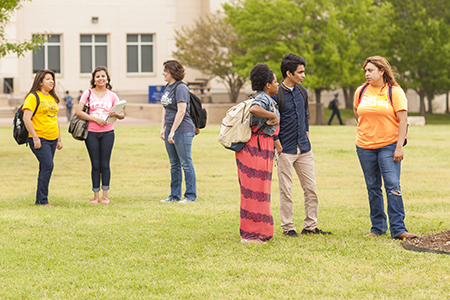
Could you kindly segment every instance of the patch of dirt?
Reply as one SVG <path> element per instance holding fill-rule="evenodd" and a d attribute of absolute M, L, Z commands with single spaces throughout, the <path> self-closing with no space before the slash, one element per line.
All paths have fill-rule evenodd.
<path fill-rule="evenodd" d="M 438 234 L 419 237 L 405 240 L 403 244 L 407 244 L 422 248 L 425 248 L 433 250 L 450 252 L 450 231 L 443 231 Z"/>

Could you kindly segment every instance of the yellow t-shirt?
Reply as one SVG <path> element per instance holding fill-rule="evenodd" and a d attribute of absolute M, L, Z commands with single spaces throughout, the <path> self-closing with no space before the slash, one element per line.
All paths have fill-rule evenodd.
<path fill-rule="evenodd" d="M 53 97 L 49 94 L 45 96 L 39 91 L 37 91 L 40 100 L 40 104 L 35 114 L 32 118 L 32 123 L 38 137 L 43 138 L 49 140 L 54 140 L 58 138 L 59 134 L 58 124 L 57 121 L 58 105 Z M 28 109 L 34 112 L 37 103 L 35 95 L 31 93 L 26 97 L 22 110 Z M 31 137 L 31 134 L 28 135 Z"/>
<path fill-rule="evenodd" d="M 392 95 L 393 107 L 388 98 L 388 83 L 383 86 L 378 88 L 371 85 L 367 87 L 359 103 L 359 95 L 360 91 L 363 86 L 361 86 L 356 90 L 354 98 L 354 106 L 357 110 L 359 116 L 356 139 L 356 145 L 361 148 L 368 149 L 377 149 L 397 142 L 398 136 L 399 121 L 396 115 L 397 111 L 407 110 L 407 98 L 402 88 L 398 86 L 393 86 Z"/>

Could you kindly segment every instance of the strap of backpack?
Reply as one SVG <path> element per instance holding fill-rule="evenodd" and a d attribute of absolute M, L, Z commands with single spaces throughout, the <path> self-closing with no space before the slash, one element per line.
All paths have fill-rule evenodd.
<path fill-rule="evenodd" d="M 32 117 L 35 115 L 40 104 L 40 99 L 37 93 L 35 92 L 33 92 L 34 97 L 35 95 L 36 101 L 36 107 L 33 113 Z"/>
<path fill-rule="evenodd" d="M 359 95 L 358 106 L 361 101 L 363 95 L 369 84 L 365 84 L 361 89 Z"/>
<path fill-rule="evenodd" d="M 388 99 L 392 107 L 393 107 L 393 102 L 392 98 L 393 92 L 393 87 L 390 85 L 388 85 Z M 358 104 L 360 103 L 363 95 L 369 85 L 370 84 L 365 84 L 361 89 L 359 95 L 359 99 Z"/>
<path fill-rule="evenodd" d="M 304 100 L 305 110 L 305 111 L 309 112 L 309 110 L 308 105 L 306 100 L 307 98 L 306 92 L 304 87 L 299 84 L 296 85 L 297 87 L 300 91 L 302 95 Z"/>
<path fill-rule="evenodd" d="M 187 85 L 184 82 L 180 81 L 174 86 L 174 97 L 176 102 L 176 90 L 179 85 L 183 83 L 183 84 Z M 190 117 L 190 112 L 188 108 L 188 107 L 187 105 L 186 110 L 189 114 Z M 166 86 L 167 87 L 169 84 L 166 85 Z M 188 104 L 187 102 L 186 105 Z"/>

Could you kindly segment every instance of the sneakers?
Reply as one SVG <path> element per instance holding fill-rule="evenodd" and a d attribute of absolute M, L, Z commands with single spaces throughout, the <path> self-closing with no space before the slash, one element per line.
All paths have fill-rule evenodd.
<path fill-rule="evenodd" d="M 315 230 L 310 230 L 304 229 L 301 231 L 301 235 L 312 234 L 317 234 L 328 235 L 332 235 L 332 232 L 327 232 L 323 231 L 318 228 L 313 229 Z"/>
<path fill-rule="evenodd" d="M 185 198 L 182 200 L 178 202 L 181 203 L 186 203 L 193 202 L 196 200 L 190 200 Z"/>
<path fill-rule="evenodd" d="M 290 230 L 288 231 L 283 231 L 283 233 L 285 236 L 292 237 L 298 237 L 298 235 L 296 231 L 294 230 Z"/>
<path fill-rule="evenodd" d="M 179 201 L 171 198 L 167 198 L 163 200 L 160 200 L 160 202 L 164 203 L 167 202 Z"/>

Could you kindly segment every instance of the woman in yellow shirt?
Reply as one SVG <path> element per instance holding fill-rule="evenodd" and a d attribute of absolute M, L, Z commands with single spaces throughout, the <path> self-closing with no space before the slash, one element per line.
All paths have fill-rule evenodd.
<path fill-rule="evenodd" d="M 392 238 L 402 239 L 417 237 L 413 234 L 408 233 L 404 223 L 405 215 L 400 185 L 401 162 L 404 158 L 403 147 L 406 135 L 407 123 L 407 100 L 404 92 L 395 80 L 393 70 L 385 58 L 378 56 L 366 58 L 363 68 L 366 78 L 366 84 L 356 90 L 354 100 L 354 114 L 358 123 L 356 141 L 357 154 L 363 171 L 369 196 L 370 214 L 372 225 L 371 232 L 365 237 L 374 237 L 387 233 L 387 219 L 384 210 L 384 202 L 381 188 L 383 180 L 387 196 L 387 210 L 389 218 L 390 233 Z"/>
<path fill-rule="evenodd" d="M 48 207 L 52 207 L 48 201 L 48 189 L 50 180 L 54 165 L 53 160 L 56 149 L 61 150 L 63 146 L 61 140 L 59 125 L 57 118 L 59 98 L 55 92 L 55 73 L 50 70 L 39 70 L 36 74 L 31 88 L 27 95 L 22 109 L 24 113 L 23 119 L 26 127 L 29 133 L 28 143 L 39 162 L 39 169 L 38 182 L 36 196 L 36 205 L 43 205 Z M 36 97 L 33 93 L 36 93 L 39 98 L 39 105 L 34 116 L 32 116 L 38 103 Z"/>

